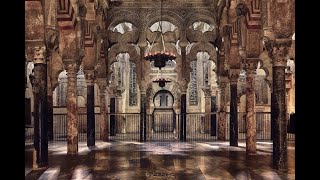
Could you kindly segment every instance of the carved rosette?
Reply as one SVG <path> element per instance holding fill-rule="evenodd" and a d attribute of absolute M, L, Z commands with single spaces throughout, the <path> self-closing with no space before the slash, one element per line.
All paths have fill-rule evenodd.
<path fill-rule="evenodd" d="M 46 63 L 46 58 L 45 54 L 46 52 L 46 48 L 44 47 L 35 47 L 34 50 L 34 54 L 33 63 L 36 64 L 46 64 L 47 62 Z"/>
<path fill-rule="evenodd" d="M 94 70 L 84 70 L 85 77 L 87 85 L 88 86 L 93 86 L 94 85 L 95 77 Z"/>

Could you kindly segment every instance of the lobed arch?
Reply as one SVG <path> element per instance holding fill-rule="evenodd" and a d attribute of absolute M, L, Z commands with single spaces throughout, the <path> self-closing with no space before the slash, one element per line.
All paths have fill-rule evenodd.
<path fill-rule="evenodd" d="M 163 10 L 162 13 L 162 21 L 167 21 L 178 27 L 180 30 L 183 28 L 184 20 L 176 13 L 172 11 L 168 10 Z M 146 24 L 145 29 L 146 30 L 150 27 L 155 23 L 159 21 L 160 20 L 159 16 L 160 12 L 160 10 L 158 10 L 153 13 L 145 17 L 145 24 Z"/>
<path fill-rule="evenodd" d="M 136 64 L 137 64 L 140 56 L 137 51 L 135 46 L 131 44 L 125 43 L 127 44 L 118 43 L 114 45 L 113 45 L 110 49 L 108 53 L 108 64 L 110 65 L 114 63 L 115 62 L 117 62 L 116 57 L 119 53 L 128 53 L 130 57 L 129 61 L 134 62 Z"/>
<path fill-rule="evenodd" d="M 161 93 L 165 93 L 169 94 L 172 98 L 173 102 L 172 103 L 172 107 L 174 105 L 175 101 L 175 99 L 171 91 L 164 89 L 160 89 L 162 90 L 157 91 L 152 98 L 152 101 L 155 107 L 155 99 L 157 95 Z"/>
<path fill-rule="evenodd" d="M 176 54 L 176 56 L 179 56 L 178 51 L 176 48 L 176 46 L 171 43 L 164 43 L 164 45 L 167 50 Z M 154 46 L 150 46 L 150 52 L 155 53 L 153 52 L 161 51 L 162 49 L 162 44 L 160 43 L 155 43 Z"/>
<path fill-rule="evenodd" d="M 132 24 L 139 29 L 141 29 L 141 22 L 138 17 L 137 19 L 135 14 L 131 11 L 122 10 L 122 11 L 117 12 L 111 15 L 108 19 L 110 19 L 110 21 L 107 26 L 108 28 L 106 29 L 110 30 L 119 24 L 127 22 Z"/>
<path fill-rule="evenodd" d="M 216 28 L 218 27 L 216 19 L 216 16 L 212 13 L 211 12 L 206 10 L 201 10 L 203 11 L 196 11 L 192 13 L 188 14 L 188 16 L 186 18 L 186 28 L 188 28 L 195 22 L 204 22 L 209 24 L 213 24 L 215 27 Z"/>
<path fill-rule="evenodd" d="M 140 56 L 137 51 L 135 46 L 131 44 L 126 44 L 118 43 L 114 45 L 110 48 L 110 49 L 108 53 L 108 67 L 111 67 L 112 64 L 116 62 L 117 62 L 117 60 L 116 58 L 118 54 L 123 53 L 128 53 L 130 58 L 129 57 L 129 61 L 135 63 L 137 66 Z M 112 71 L 109 68 L 108 71 L 108 76 L 111 76 Z"/>
<path fill-rule="evenodd" d="M 213 44 L 210 43 L 198 42 L 192 46 L 189 54 L 187 54 L 187 62 L 185 62 L 189 64 L 193 61 L 197 59 L 197 53 L 202 51 L 202 52 L 204 51 L 208 53 L 210 55 L 209 60 L 213 61 L 216 65 L 217 63 L 217 53 L 215 48 Z"/>

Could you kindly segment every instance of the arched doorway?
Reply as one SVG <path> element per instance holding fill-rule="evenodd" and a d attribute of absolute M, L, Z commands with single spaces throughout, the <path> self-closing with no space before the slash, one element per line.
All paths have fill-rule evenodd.
<path fill-rule="evenodd" d="M 151 123 L 151 140 L 157 140 L 161 141 L 166 140 L 172 140 L 177 139 L 177 128 L 176 130 L 177 125 L 176 114 L 173 108 L 174 100 L 174 98 L 171 92 L 167 90 L 160 90 L 154 95 L 153 100 L 154 106 L 154 110 L 152 114 Z"/>

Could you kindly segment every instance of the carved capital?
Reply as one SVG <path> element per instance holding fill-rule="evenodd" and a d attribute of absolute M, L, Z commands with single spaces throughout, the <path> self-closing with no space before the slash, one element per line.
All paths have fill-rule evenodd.
<path fill-rule="evenodd" d="M 224 25 L 222 29 L 223 35 L 224 36 L 230 36 L 232 31 L 232 26 L 229 24 L 225 24 L 227 25 Z"/>
<path fill-rule="evenodd" d="M 79 4 L 78 10 L 79 14 L 79 15 L 81 18 L 85 18 L 87 11 L 87 9 L 85 5 L 83 4 Z"/>
<path fill-rule="evenodd" d="M 286 66 L 286 64 L 288 57 L 287 57 L 292 43 L 292 39 L 277 39 L 273 41 L 271 40 L 265 42 L 265 46 L 268 52 L 268 54 L 272 61 L 272 65 L 275 66 Z"/>
<path fill-rule="evenodd" d="M 34 52 L 33 63 L 36 64 L 46 64 L 46 53 L 45 55 L 46 51 L 46 48 L 44 47 L 34 47 Z"/>
<path fill-rule="evenodd" d="M 236 12 L 237 16 L 244 16 L 248 13 L 248 9 L 245 3 L 243 2 L 239 2 L 241 3 L 237 4 L 236 8 Z"/>
<path fill-rule="evenodd" d="M 181 88 L 181 93 L 186 94 L 188 86 L 188 84 L 186 80 L 182 80 L 180 84 L 179 84 Z"/>
<path fill-rule="evenodd" d="M 100 89 L 100 96 L 102 93 L 101 92 L 105 92 L 107 87 L 107 79 L 105 78 L 98 78 L 96 79 L 99 89 Z"/>
<path fill-rule="evenodd" d="M 84 70 L 85 77 L 87 85 L 89 86 L 93 86 L 94 85 L 95 75 L 94 70 Z"/>
<path fill-rule="evenodd" d="M 140 48 L 144 48 L 148 45 L 146 41 L 140 41 L 139 40 L 138 45 Z"/>
<path fill-rule="evenodd" d="M 100 4 L 96 9 L 96 14 L 98 15 L 102 15 L 103 11 L 103 8 Z"/>
<path fill-rule="evenodd" d="M 188 45 L 188 41 L 181 41 L 180 40 L 179 45 L 181 48 L 186 48 Z"/>
<path fill-rule="evenodd" d="M 229 74 L 230 84 L 237 84 L 240 72 L 240 69 L 230 69 Z"/>
<path fill-rule="evenodd" d="M 59 30 L 51 27 L 47 27 L 46 30 L 46 39 L 45 37 L 46 41 L 46 45 L 48 53 L 52 53 L 52 52 L 55 48 L 59 46 Z"/>
<path fill-rule="evenodd" d="M 241 62 L 246 62 L 247 57 L 247 53 L 245 48 L 240 47 L 238 51 Z"/>
<path fill-rule="evenodd" d="M 124 88 L 120 87 L 116 87 L 114 90 L 114 94 L 118 97 L 122 97 L 122 95 L 125 90 Z"/>
<path fill-rule="evenodd" d="M 78 62 L 81 62 L 82 60 L 85 56 L 85 49 L 79 48 L 77 51 L 78 53 L 76 58 Z"/>
<path fill-rule="evenodd" d="M 65 68 L 67 72 L 67 76 L 70 77 L 76 77 L 77 75 L 78 69 L 79 71 L 79 66 L 76 62 L 75 60 L 71 59 L 65 59 L 67 60 L 63 60 L 64 65 L 64 69 Z"/>
<path fill-rule="evenodd" d="M 225 89 L 227 87 L 227 83 L 229 83 L 229 78 L 226 76 L 220 76 L 218 81 L 220 89 L 221 89 L 221 91 Z"/>
<path fill-rule="evenodd" d="M 243 64 L 243 68 L 246 72 L 246 75 L 249 76 L 254 76 L 256 73 L 256 71 L 259 59 L 257 58 L 248 58 Z"/>
<path fill-rule="evenodd" d="M 209 86 L 207 87 L 203 87 L 202 89 L 204 92 L 205 98 L 210 98 L 211 96 L 211 92 L 212 92 Z"/>

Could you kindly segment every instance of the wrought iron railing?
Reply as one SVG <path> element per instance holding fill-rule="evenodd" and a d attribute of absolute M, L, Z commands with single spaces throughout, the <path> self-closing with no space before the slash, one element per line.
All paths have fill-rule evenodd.
<path fill-rule="evenodd" d="M 181 133 L 181 114 L 177 114 L 173 112 L 155 113 L 146 115 L 146 141 L 179 141 Z M 107 113 L 107 119 L 108 124 L 107 126 L 109 134 L 109 140 L 122 141 L 141 141 L 141 123 L 142 113 Z M 186 141 L 212 141 L 217 140 L 218 116 L 216 113 L 186 113 Z M 257 140 L 271 140 L 271 116 L 270 112 L 256 112 L 256 126 Z M 67 114 L 54 114 L 53 117 L 54 126 L 53 131 L 53 141 L 67 141 Z M 83 113 L 78 115 L 78 138 L 79 142 L 87 141 L 87 115 Z M 238 112 L 238 140 L 245 140 L 246 134 L 245 113 Z M 95 136 L 96 140 L 100 140 L 100 113 L 95 113 Z M 293 128 L 292 121 L 288 121 L 288 129 L 287 138 L 290 142 L 295 140 L 295 132 Z M 25 128 L 25 142 L 33 142 L 33 134 L 34 128 L 30 127 Z M 227 140 L 229 140 L 230 114 L 227 112 L 226 123 L 226 134 Z"/>
<path fill-rule="evenodd" d="M 212 141 L 217 139 L 217 117 L 216 113 L 187 113 L 186 116 L 186 140 L 189 141 Z"/>
<path fill-rule="evenodd" d="M 107 113 L 107 117 L 109 124 L 108 128 L 109 130 L 109 140 L 124 141 L 139 141 L 140 135 L 140 113 Z"/>

